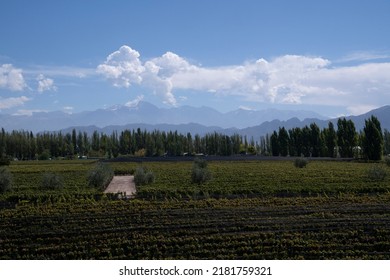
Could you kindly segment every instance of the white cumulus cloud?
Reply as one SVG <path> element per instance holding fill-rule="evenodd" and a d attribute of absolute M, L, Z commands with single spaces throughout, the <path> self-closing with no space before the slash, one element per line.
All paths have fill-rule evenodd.
<path fill-rule="evenodd" d="M 48 91 L 56 91 L 57 89 L 57 88 L 54 84 L 54 80 L 49 78 L 46 78 L 43 74 L 39 74 L 37 78 L 38 84 L 38 89 L 37 87 L 38 92 L 43 93 L 41 92 Z"/>
<path fill-rule="evenodd" d="M 128 87 L 134 83 L 138 84 L 141 83 L 142 79 L 141 75 L 144 71 L 144 67 L 139 59 L 140 54 L 138 52 L 127 46 L 122 46 L 119 50 L 112 53 L 108 56 L 105 62 L 97 67 L 97 72 L 105 76 L 108 80 L 112 81 L 113 85 L 117 87 Z"/>
<path fill-rule="evenodd" d="M 322 57 L 291 55 L 280 56 L 268 61 L 262 58 L 237 65 L 232 65 L 217 67 L 204 67 L 190 63 L 187 59 L 171 52 L 167 52 L 161 56 L 142 61 L 139 53 L 127 46 L 123 46 L 108 56 L 105 62 L 97 67 L 97 71 L 118 87 L 128 87 L 132 84 L 138 84 L 152 89 L 153 93 L 161 97 L 165 103 L 175 106 L 177 102 L 175 91 L 182 90 L 197 91 L 220 96 L 227 96 L 232 95 L 241 97 L 243 100 L 284 104 L 326 105 L 347 107 L 352 112 L 383 105 L 390 100 L 390 63 L 369 63 L 352 66 L 332 66 L 332 62 Z"/>
<path fill-rule="evenodd" d="M 22 91 L 26 86 L 26 84 L 22 73 L 22 69 L 14 68 L 12 64 L 4 64 L 0 66 L 0 87 L 3 88 L 8 89 L 12 91 Z"/>

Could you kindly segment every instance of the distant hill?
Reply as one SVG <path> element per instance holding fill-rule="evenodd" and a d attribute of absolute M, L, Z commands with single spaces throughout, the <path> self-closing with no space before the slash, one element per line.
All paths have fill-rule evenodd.
<path fill-rule="evenodd" d="M 261 136 L 272 133 L 274 130 L 278 130 L 280 126 L 281 127 L 285 127 L 286 129 L 290 129 L 296 127 L 303 127 L 312 123 L 315 123 L 321 128 L 327 127 L 330 120 L 334 125 L 337 130 L 337 124 L 338 118 L 331 119 L 327 120 L 323 120 L 315 118 L 309 118 L 302 120 L 297 119 L 299 118 L 292 118 L 285 121 L 278 120 L 268 121 L 256 126 L 250 127 L 243 129 L 239 130 L 240 134 L 249 136 L 257 139 Z M 348 116 L 344 118 L 350 119 L 354 122 L 357 132 L 363 129 L 365 124 L 365 120 L 369 118 L 373 115 L 377 117 L 381 123 L 382 130 L 386 129 L 390 131 L 390 106 L 388 105 L 378 108 L 361 115 L 355 116 Z"/>
<path fill-rule="evenodd" d="M 311 118 L 326 119 L 315 112 L 307 111 L 300 111 L 269 109 L 263 110 L 247 110 L 241 109 L 225 113 L 219 112 L 209 107 L 197 107 L 185 106 L 167 109 L 163 108 L 159 108 L 150 103 L 141 101 L 135 106 L 127 106 L 119 105 L 104 109 L 100 109 L 93 111 L 88 111 L 72 114 L 68 114 L 60 111 L 54 112 L 42 112 L 19 116 L 9 115 L 0 115 L 0 120 L 1 126 L 7 130 L 30 130 L 34 132 L 59 130 L 75 126 L 95 126 L 101 128 L 114 125 L 143 124 L 154 125 L 161 124 L 180 125 L 194 123 L 205 126 L 215 126 L 223 128 L 229 128 L 233 127 L 241 129 L 246 127 L 258 125 L 266 121 L 271 121 L 275 119 L 286 120 L 296 117 L 302 120 L 306 118 Z"/>
<path fill-rule="evenodd" d="M 110 134 L 114 131 L 129 130 L 140 128 L 148 131 L 158 130 L 163 131 L 177 131 L 183 134 L 187 133 L 203 135 L 207 133 L 217 132 L 229 135 L 236 133 L 257 139 L 282 127 L 288 128 L 301 127 L 315 123 L 321 128 L 327 127 L 329 121 L 333 122 L 336 128 L 338 118 L 327 120 L 315 113 L 307 111 L 289 111 L 272 109 L 255 111 L 241 109 L 225 113 L 221 113 L 209 107 L 202 107 L 198 108 L 189 106 L 167 109 L 159 108 L 147 102 L 139 102 L 137 106 L 130 107 L 124 106 L 116 106 L 106 109 L 101 109 L 94 111 L 88 111 L 75 114 L 68 114 L 61 112 L 35 113 L 30 116 L 22 116 L 0 115 L 1 127 L 9 131 L 22 129 L 35 132 L 50 131 L 57 131 L 70 132 L 73 128 L 90 133 L 96 131 Z M 390 130 L 390 106 L 387 105 L 358 116 L 350 116 L 346 117 L 354 122 L 358 131 L 363 129 L 365 120 L 372 115 L 376 116 L 380 121 L 383 129 Z"/>

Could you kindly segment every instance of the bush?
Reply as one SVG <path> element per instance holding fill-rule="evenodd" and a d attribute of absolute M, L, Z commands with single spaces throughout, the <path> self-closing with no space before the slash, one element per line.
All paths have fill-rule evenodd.
<path fill-rule="evenodd" d="M 374 181 L 383 181 L 386 177 L 387 175 L 387 171 L 379 165 L 376 164 L 372 166 L 367 170 L 367 176 L 369 180 Z"/>
<path fill-rule="evenodd" d="M 49 160 L 50 158 L 50 152 L 48 150 L 44 150 L 38 157 L 38 160 Z"/>
<path fill-rule="evenodd" d="M 4 167 L 0 167 L 0 193 L 3 193 L 10 190 L 12 186 L 12 175 L 8 169 Z"/>
<path fill-rule="evenodd" d="M 136 185 L 140 186 L 150 184 L 154 182 L 155 180 L 155 178 L 153 172 L 150 170 L 145 169 L 147 168 L 142 167 L 138 167 L 135 172 L 134 175 L 134 181 Z"/>
<path fill-rule="evenodd" d="M 112 169 L 109 165 L 101 163 L 98 163 L 95 168 L 90 171 L 88 175 L 88 185 L 92 187 L 94 187 L 101 190 L 104 190 L 108 185 L 111 181 L 114 175 L 114 173 Z"/>
<path fill-rule="evenodd" d="M 44 189 L 56 189 L 63 188 L 63 186 L 64 186 L 62 177 L 54 173 L 45 173 L 42 178 L 41 187 Z"/>
<path fill-rule="evenodd" d="M 195 158 L 194 163 L 193 165 L 203 169 L 203 168 L 207 168 L 208 167 L 208 163 L 205 159 L 199 158 Z"/>
<path fill-rule="evenodd" d="M 308 162 L 309 161 L 305 158 L 296 158 L 294 161 L 294 166 L 298 168 L 302 168 L 307 166 Z"/>
<path fill-rule="evenodd" d="M 208 170 L 207 165 L 207 161 L 206 161 L 203 159 L 197 159 L 199 158 L 195 159 L 192 169 L 191 177 L 192 183 L 202 184 L 212 179 L 211 172 Z"/>

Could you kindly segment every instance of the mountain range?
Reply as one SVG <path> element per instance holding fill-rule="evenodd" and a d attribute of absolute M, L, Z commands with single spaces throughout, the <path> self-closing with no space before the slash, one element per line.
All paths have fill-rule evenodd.
<path fill-rule="evenodd" d="M 0 115 L 0 126 L 8 131 L 17 130 L 26 130 L 35 132 L 52 131 L 59 131 L 68 132 L 74 128 L 91 133 L 96 130 L 100 132 L 109 133 L 126 129 L 135 129 L 139 128 L 148 130 L 175 131 L 182 133 L 203 134 L 213 132 L 219 132 L 229 135 L 236 133 L 257 139 L 261 136 L 274 131 L 283 126 L 287 129 L 295 127 L 302 127 L 314 122 L 321 128 L 327 126 L 329 121 L 337 125 L 337 119 L 328 119 L 314 112 L 272 109 L 260 110 L 247 110 L 243 109 L 222 113 L 209 107 L 197 107 L 185 106 L 167 109 L 157 107 L 150 103 L 142 101 L 133 106 L 117 105 L 109 108 L 70 114 L 61 111 L 51 112 L 39 112 L 28 115 Z M 377 116 L 382 125 L 382 129 L 390 129 L 390 106 L 384 106 L 358 116 L 345 117 L 354 121 L 357 130 L 361 130 L 364 126 L 364 121 L 372 115 Z"/>

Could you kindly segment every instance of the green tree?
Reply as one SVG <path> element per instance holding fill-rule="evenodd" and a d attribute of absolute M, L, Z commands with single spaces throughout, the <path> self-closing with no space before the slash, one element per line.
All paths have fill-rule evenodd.
<path fill-rule="evenodd" d="M 310 123 L 311 135 L 311 139 L 310 141 L 311 145 L 311 149 L 312 157 L 319 157 L 320 155 L 322 143 L 321 139 L 320 130 L 317 124 L 313 123 L 311 125 Z"/>
<path fill-rule="evenodd" d="M 297 127 L 298 128 L 293 128 L 289 130 L 289 137 L 290 141 L 289 146 L 289 151 L 291 156 L 301 156 L 302 152 L 302 132 L 301 128 Z"/>
<path fill-rule="evenodd" d="M 352 120 L 347 120 L 344 118 L 340 118 L 337 123 L 338 127 L 337 134 L 337 139 L 340 155 L 342 157 L 353 157 L 353 148 L 356 146 L 357 142 L 357 135 L 356 131 L 355 126 Z"/>
<path fill-rule="evenodd" d="M 278 140 L 279 146 L 279 151 L 281 156 L 287 156 L 289 152 L 288 148 L 289 140 L 289 136 L 287 130 L 283 127 L 281 128 L 279 128 Z"/>
<path fill-rule="evenodd" d="M 384 129 L 384 137 L 383 135 L 384 141 L 384 154 L 389 155 L 390 155 L 390 132 L 386 129 Z"/>
<path fill-rule="evenodd" d="M 279 145 L 278 134 L 275 130 L 272 135 L 270 137 L 270 142 L 271 146 L 272 156 L 279 156 L 280 151 L 279 150 Z"/>
<path fill-rule="evenodd" d="M 384 143 L 382 131 L 380 122 L 375 116 L 371 116 L 368 120 L 365 120 L 365 126 L 363 130 L 362 141 L 363 149 L 363 153 L 366 158 L 370 160 L 379 160 L 382 158 L 383 152 Z"/>
<path fill-rule="evenodd" d="M 327 155 L 329 157 L 334 157 L 335 155 L 335 149 L 337 145 L 337 134 L 334 128 L 334 126 L 332 122 L 329 122 L 328 124 L 328 128 L 325 128 L 323 131 L 324 139 L 326 147 Z"/>
<path fill-rule="evenodd" d="M 311 156 L 312 148 L 312 142 L 311 144 L 312 137 L 311 128 L 307 126 L 306 126 L 302 128 L 301 132 L 302 132 L 301 136 L 302 146 L 302 152 L 305 157 L 309 157 Z"/>

